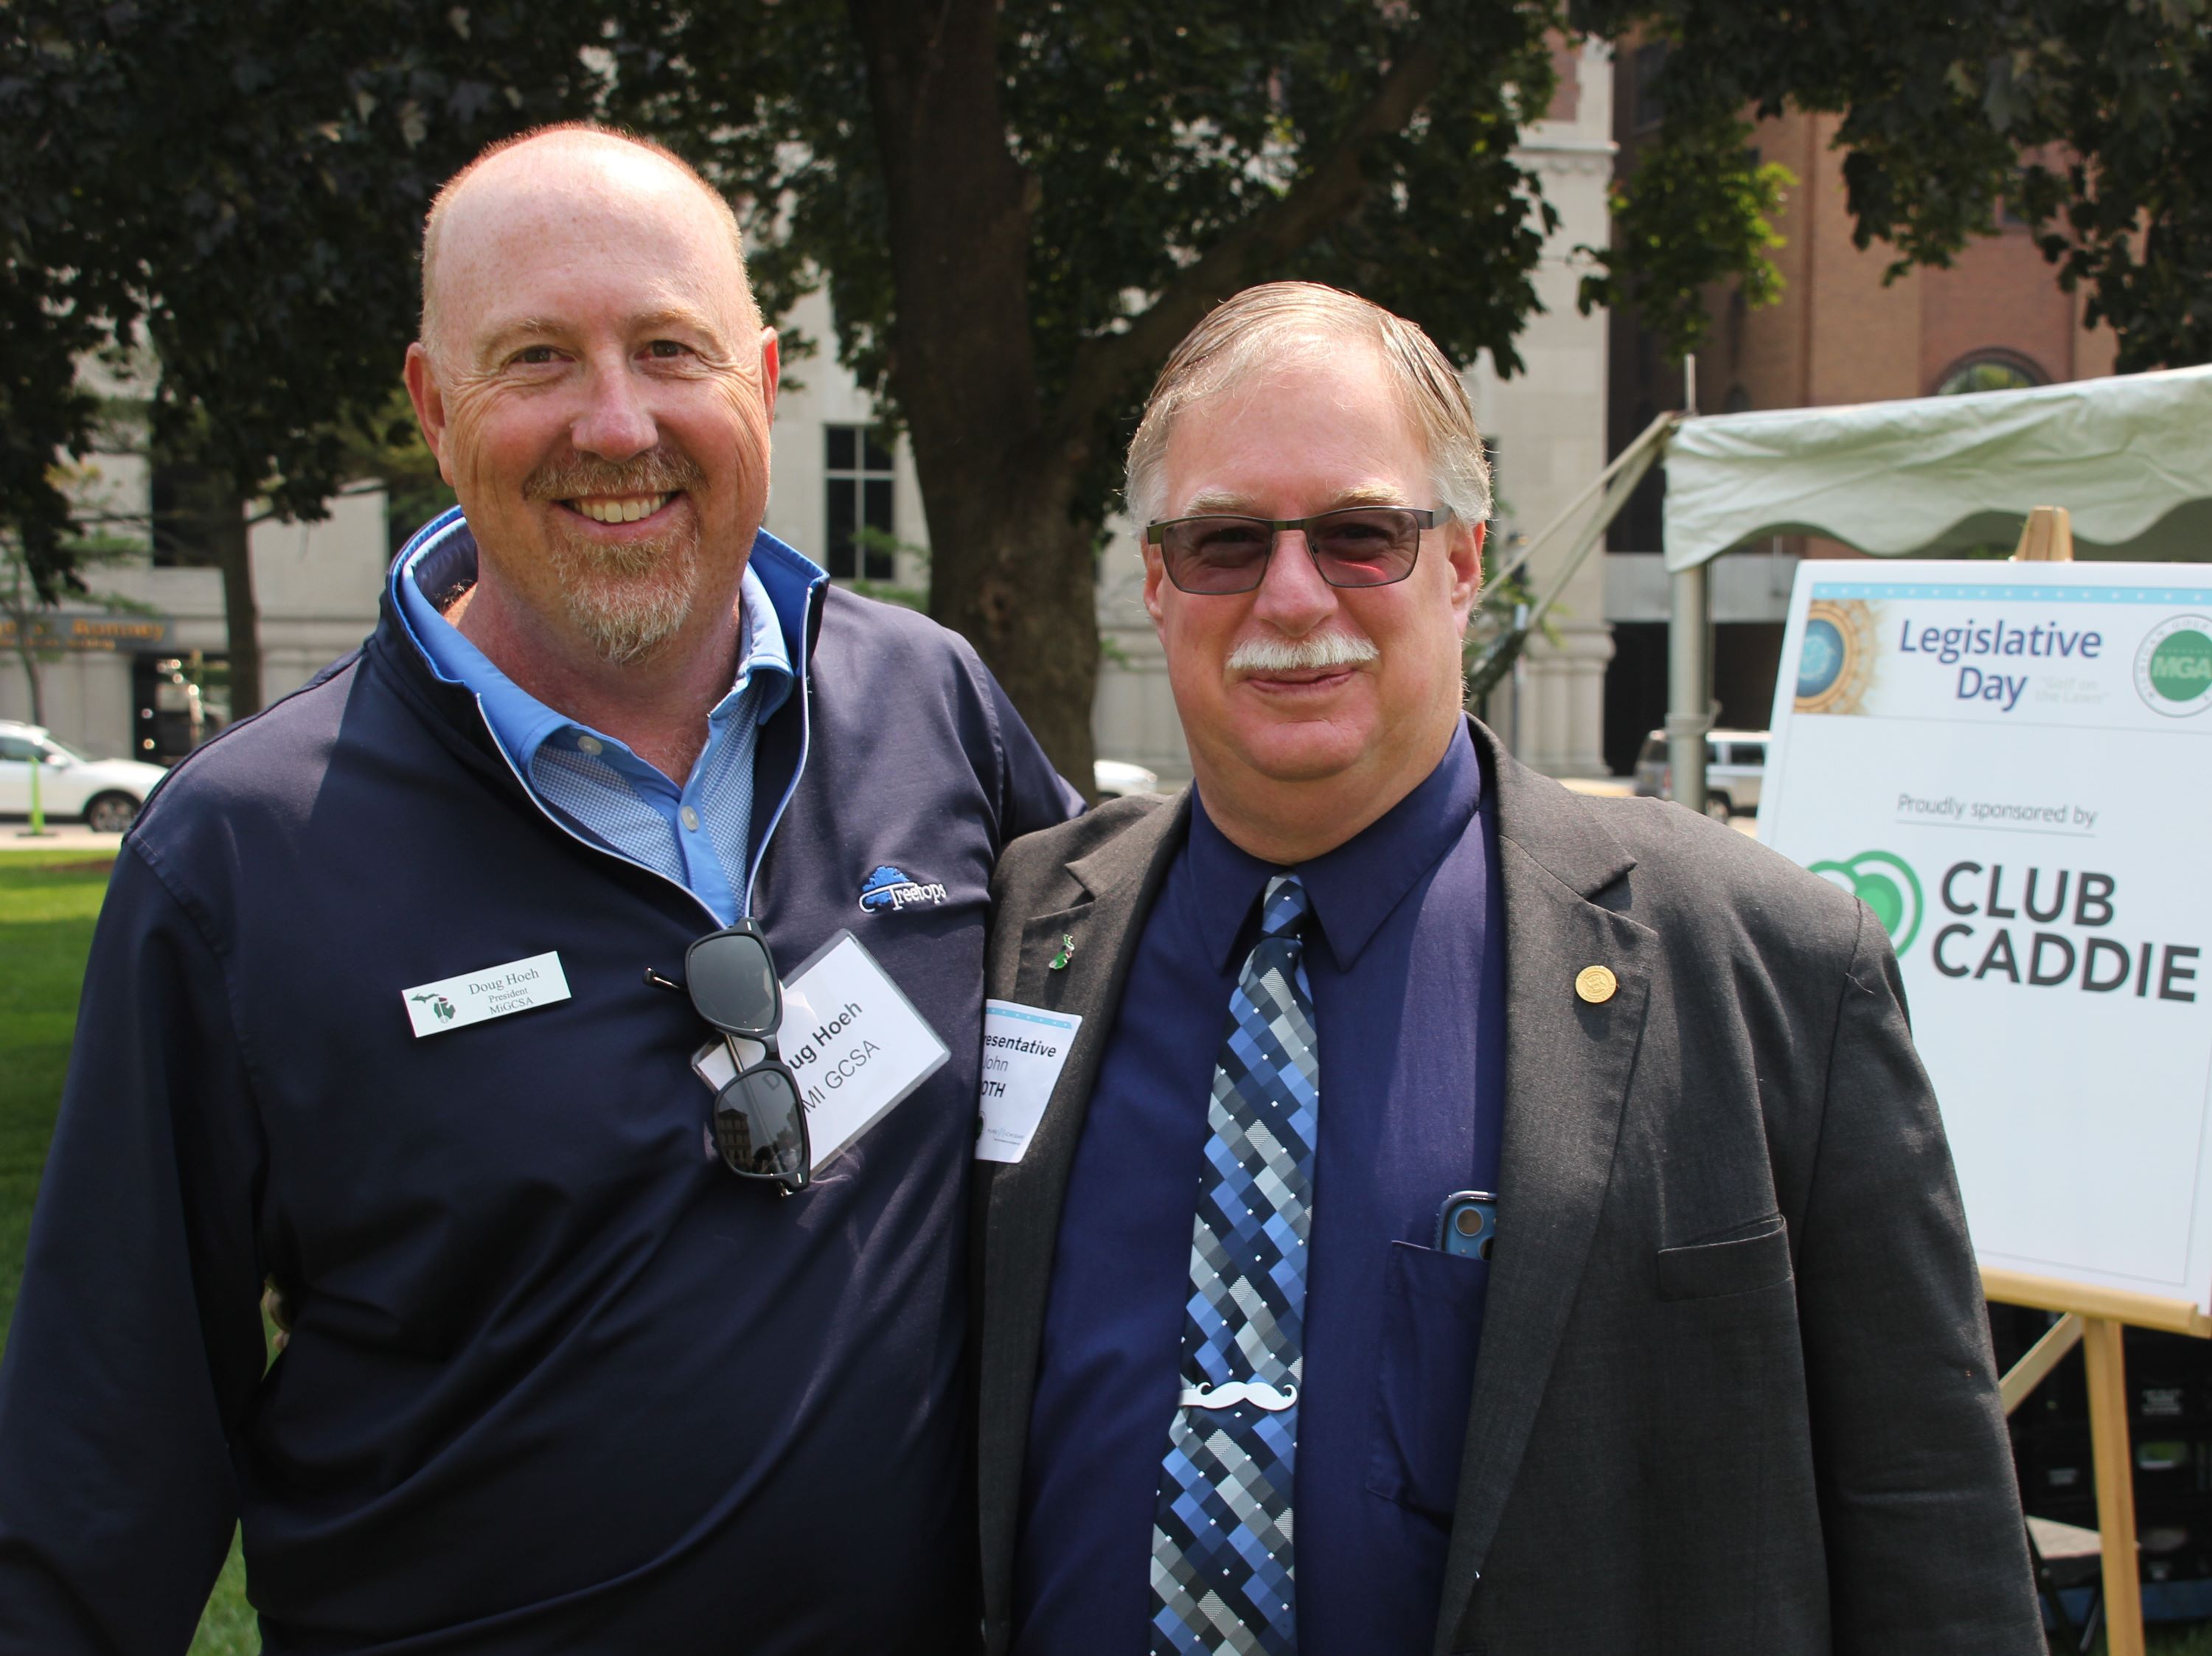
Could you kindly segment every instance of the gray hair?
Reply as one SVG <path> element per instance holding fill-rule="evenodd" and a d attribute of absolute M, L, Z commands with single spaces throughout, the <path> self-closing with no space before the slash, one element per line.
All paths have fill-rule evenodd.
<path fill-rule="evenodd" d="M 726 230 L 739 272 L 741 315 L 756 329 L 763 319 L 746 272 L 744 236 L 736 213 L 727 198 L 683 156 L 659 143 L 618 127 L 586 121 L 573 121 L 540 126 L 492 143 L 442 185 L 434 196 L 426 217 L 421 262 L 422 281 L 420 338 L 435 354 L 436 302 L 433 274 L 450 204 L 464 183 L 485 164 L 503 153 L 538 140 L 556 138 L 607 141 L 640 149 L 664 161 L 693 184 L 712 205 Z"/>
<path fill-rule="evenodd" d="M 1373 347 L 1423 436 L 1437 502 L 1465 525 L 1480 525 L 1489 515 L 1492 500 L 1489 467 L 1480 431 L 1461 379 L 1428 335 L 1416 325 L 1348 292 L 1308 282 L 1280 282 L 1249 288 L 1224 301 L 1199 323 L 1170 355 L 1148 397 L 1127 452 L 1125 496 L 1131 515 L 1139 525 L 1157 520 L 1164 506 L 1164 462 L 1173 425 L 1184 409 L 1265 370 L 1326 357 L 1349 343 Z"/>

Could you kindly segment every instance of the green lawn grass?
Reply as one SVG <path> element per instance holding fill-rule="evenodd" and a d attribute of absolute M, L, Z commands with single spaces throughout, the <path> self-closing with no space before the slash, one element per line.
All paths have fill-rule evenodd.
<path fill-rule="evenodd" d="M 0 1350 L 3 1348 L 21 1271 L 31 1210 L 64 1080 L 83 968 L 106 879 L 107 864 L 81 852 L 0 851 Z M 261 1646 L 252 1612 L 246 1599 L 244 1565 L 234 1543 L 191 1648 L 191 1656 L 258 1656 Z M 2185 1629 L 2149 1630 L 2149 1656 L 2212 1656 L 2212 1624 Z"/>
<path fill-rule="evenodd" d="M 107 875 L 107 861 L 83 852 L 21 851 L 0 849 L 0 1349 L 3 1349 L 21 1277 L 31 1211 L 66 1071 L 82 976 Z M 252 1611 L 245 1600 L 243 1566 L 234 1543 L 231 1557 L 216 1588 L 191 1649 L 191 1656 L 257 1656 L 261 1645 Z"/>

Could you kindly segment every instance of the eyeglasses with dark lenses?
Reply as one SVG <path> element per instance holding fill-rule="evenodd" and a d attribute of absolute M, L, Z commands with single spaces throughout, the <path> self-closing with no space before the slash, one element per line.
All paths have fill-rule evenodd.
<path fill-rule="evenodd" d="M 1302 531 L 1309 553 L 1323 579 L 1339 588 L 1359 588 L 1394 584 L 1408 577 L 1417 561 L 1421 532 L 1434 527 L 1441 514 L 1435 509 L 1354 507 L 1299 519 L 1275 520 L 1231 515 L 1200 515 L 1149 525 L 1146 540 L 1160 547 L 1165 573 L 1177 590 L 1197 595 L 1233 595 L 1259 588 L 1278 539 L 1285 531 Z"/>
<path fill-rule="evenodd" d="M 741 1175 L 779 1180 L 789 1191 L 803 1190 L 811 1180 L 811 1152 L 803 1102 L 794 1075 L 781 1057 L 776 1038 L 782 1011 L 780 985 L 765 935 L 750 918 L 741 918 L 736 924 L 693 942 L 685 954 L 685 986 L 698 1015 L 724 1035 L 737 1071 L 715 1096 L 713 1116 L 714 1139 L 726 1166 Z M 765 1055 L 750 1066 L 743 1063 L 735 1044 L 738 1039 L 759 1043 Z"/>

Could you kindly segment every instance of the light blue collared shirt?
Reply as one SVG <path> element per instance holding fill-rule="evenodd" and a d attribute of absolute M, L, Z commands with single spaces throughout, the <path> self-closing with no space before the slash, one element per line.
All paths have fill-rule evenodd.
<path fill-rule="evenodd" d="M 496 743 L 537 800 L 559 818 L 690 890 L 726 925 L 745 911 L 757 729 L 781 707 L 795 685 L 794 658 L 802 653 L 807 590 L 826 576 L 807 560 L 763 531 L 757 538 L 742 580 L 739 658 L 732 687 L 709 713 L 707 743 L 681 787 L 617 739 L 550 708 L 516 684 L 443 616 L 434 599 L 475 579 L 477 546 L 457 507 L 428 524 L 410 541 L 392 566 L 392 593 L 402 622 L 436 676 L 474 695 Z"/>

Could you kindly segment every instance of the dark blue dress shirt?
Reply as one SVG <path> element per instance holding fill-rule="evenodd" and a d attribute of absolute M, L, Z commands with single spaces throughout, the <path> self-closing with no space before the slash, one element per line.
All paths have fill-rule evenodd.
<path fill-rule="evenodd" d="M 1439 1204 L 1454 1192 L 1496 1189 L 1504 1078 L 1503 948 L 1492 817 L 1474 744 L 1462 725 L 1434 773 L 1393 810 L 1346 844 L 1298 869 L 1314 905 L 1305 957 L 1316 1006 L 1321 1084 L 1294 1510 L 1299 1647 L 1305 1656 L 1417 1656 L 1431 1647 L 1489 1265 L 1433 1251 Z M 1206 1138 L 1210 1085 L 1232 986 L 1256 934 L 1256 903 L 1273 867 L 1233 846 L 1194 798 L 1191 830 L 1146 925 L 1070 1173 L 1030 1429 L 1016 1581 L 1016 1649 L 1030 1656 L 1133 1656 L 1149 1647 L 1151 1543 L 1159 1470 L 1177 1392 L 1193 1221 Z"/>

